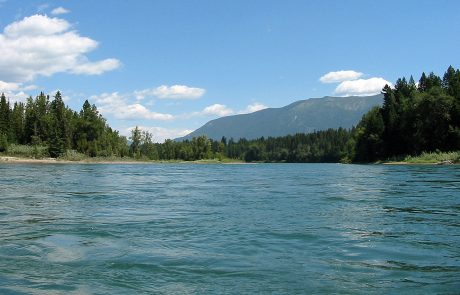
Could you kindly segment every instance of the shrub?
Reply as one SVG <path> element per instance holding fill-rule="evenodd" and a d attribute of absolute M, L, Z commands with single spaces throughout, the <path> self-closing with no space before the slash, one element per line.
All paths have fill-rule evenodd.
<path fill-rule="evenodd" d="M 31 158 L 42 158 L 49 157 L 48 151 L 48 147 L 46 146 L 34 145 L 35 146 L 23 145 L 11 144 L 8 149 L 8 155 L 20 157 Z"/>
<path fill-rule="evenodd" d="M 81 161 L 87 158 L 87 156 L 74 150 L 65 150 L 67 151 L 60 156 L 59 155 L 59 159 L 63 160 L 72 161 Z"/>
<path fill-rule="evenodd" d="M 0 152 L 7 152 L 8 150 L 8 143 L 6 134 L 0 134 Z"/>
<path fill-rule="evenodd" d="M 409 156 L 405 158 L 405 161 L 411 163 L 437 163 L 447 161 L 449 161 L 453 163 L 457 163 L 460 162 L 460 152 L 458 151 L 456 152 L 424 152 L 418 156 Z"/>

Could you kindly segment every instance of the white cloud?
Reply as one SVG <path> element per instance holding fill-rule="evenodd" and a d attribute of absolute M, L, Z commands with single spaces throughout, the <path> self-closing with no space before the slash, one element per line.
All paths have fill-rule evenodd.
<path fill-rule="evenodd" d="M 51 12 L 52 15 L 57 15 L 66 14 L 70 12 L 69 10 L 62 7 L 58 7 L 54 9 Z"/>
<path fill-rule="evenodd" d="M 11 104 L 14 104 L 16 102 L 21 102 L 25 103 L 27 98 L 31 95 L 26 94 L 24 91 L 20 90 L 21 91 L 0 91 L 0 93 L 4 93 L 5 97 L 9 100 Z"/>
<path fill-rule="evenodd" d="M 18 90 L 20 87 L 20 83 L 11 83 L 5 82 L 0 80 L 0 92 L 13 91 Z"/>
<path fill-rule="evenodd" d="M 71 30 L 71 26 L 66 20 L 58 18 L 51 18 L 45 15 L 33 15 L 12 23 L 5 27 L 0 37 L 0 80 L 8 82 L 24 82 L 33 80 L 36 76 L 50 76 L 56 73 L 65 72 L 69 73 L 95 75 L 118 68 L 121 64 L 118 60 L 110 58 L 98 61 L 89 61 L 86 54 L 97 48 L 98 42 L 87 37 L 82 37 L 75 31 Z"/>
<path fill-rule="evenodd" d="M 243 110 L 238 113 L 241 114 L 246 114 L 251 113 L 268 108 L 268 107 L 260 103 L 256 102 L 249 105 Z"/>
<path fill-rule="evenodd" d="M 100 95 L 91 96 L 89 99 L 95 101 L 98 108 L 105 115 L 109 114 L 113 116 L 118 119 L 127 119 L 125 120 L 134 119 L 158 120 L 162 121 L 171 120 L 175 118 L 170 114 L 165 114 L 161 113 L 153 112 L 144 106 L 138 103 L 131 103 L 127 102 L 127 97 L 119 94 L 117 91 L 112 93 L 104 93 Z"/>
<path fill-rule="evenodd" d="M 146 97 L 157 97 L 163 99 L 196 99 L 202 97 L 205 93 L 205 89 L 201 88 L 191 87 L 183 85 L 173 85 L 171 86 L 164 85 L 154 88 L 147 89 L 135 91 L 136 98 L 140 100 Z"/>
<path fill-rule="evenodd" d="M 153 136 L 153 141 L 156 142 L 162 143 L 163 142 L 167 139 L 173 139 L 187 135 L 193 131 L 194 130 L 184 129 L 170 128 L 156 127 L 138 126 L 139 130 L 151 132 Z M 135 126 L 127 128 L 126 128 L 124 133 L 128 138 L 131 134 L 131 130 L 135 128 Z"/>
<path fill-rule="evenodd" d="M 319 80 L 323 83 L 335 83 L 352 80 L 355 80 L 359 78 L 363 75 L 363 73 L 354 71 L 352 70 L 341 70 L 343 71 L 338 71 L 330 72 L 322 76 Z"/>
<path fill-rule="evenodd" d="M 391 86 L 393 85 L 384 79 L 379 77 L 375 77 L 368 79 L 361 79 L 350 81 L 344 81 L 337 86 L 334 92 L 334 94 L 342 96 L 353 96 L 351 95 L 361 96 L 374 95 L 380 93 L 383 87 L 387 84 Z"/>
<path fill-rule="evenodd" d="M 27 91 L 37 89 L 37 86 L 35 85 L 25 85 L 24 87 L 22 83 L 5 82 L 0 80 L 0 93 L 3 92 L 11 94 L 14 96 L 12 91 L 19 91 L 18 93 L 23 91 Z"/>
<path fill-rule="evenodd" d="M 37 86 L 35 85 L 25 85 L 24 87 L 22 83 L 10 83 L 2 81 L 0 81 L 0 93 L 4 93 L 5 95 L 12 103 L 17 102 L 25 102 L 29 95 L 24 92 L 25 91 L 33 90 L 37 88 Z"/>
<path fill-rule="evenodd" d="M 199 112 L 201 113 L 199 114 L 208 115 L 227 116 L 233 114 L 234 112 L 233 110 L 229 108 L 225 105 L 221 104 L 214 104 L 204 108 L 203 111 Z"/>
<path fill-rule="evenodd" d="M 267 106 L 257 102 L 256 102 L 249 105 L 243 110 L 236 113 L 233 109 L 230 108 L 225 105 L 219 103 L 207 106 L 202 111 L 194 112 L 190 114 L 186 114 L 181 117 L 184 118 L 188 118 L 198 116 L 217 116 L 221 117 L 236 114 L 245 114 L 255 112 L 267 108 Z"/>
<path fill-rule="evenodd" d="M 4 32 L 5 37 L 11 38 L 24 37 L 28 36 L 28 37 L 52 35 L 61 33 L 68 30 L 70 28 L 70 24 L 66 20 L 57 18 L 50 18 L 44 15 L 37 15 L 39 14 L 28 17 L 25 17 L 23 20 L 11 23 L 5 27 Z"/>
<path fill-rule="evenodd" d="M 20 88 L 24 91 L 27 91 L 34 90 L 38 88 L 36 85 L 27 85 L 25 86 Z"/>
<path fill-rule="evenodd" d="M 87 62 L 83 64 L 75 66 L 71 71 L 73 73 L 78 74 L 82 74 L 99 75 L 105 72 L 113 70 L 117 68 L 121 65 L 119 61 L 119 60 L 111 58 L 110 59 L 106 59 L 101 61 L 95 62 Z"/>

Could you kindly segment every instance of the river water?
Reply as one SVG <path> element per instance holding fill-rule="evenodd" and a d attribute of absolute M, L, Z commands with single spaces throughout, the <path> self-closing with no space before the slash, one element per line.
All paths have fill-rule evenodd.
<path fill-rule="evenodd" d="M 451 294 L 460 292 L 460 166 L 395 166 L 373 165 L 305 164 L 214 165 L 183 164 L 119 165 L 111 164 L 59 165 L 1 164 L 0 169 L 0 294 L 304 294 L 308 293 L 375 294 L 439 293 Z"/>

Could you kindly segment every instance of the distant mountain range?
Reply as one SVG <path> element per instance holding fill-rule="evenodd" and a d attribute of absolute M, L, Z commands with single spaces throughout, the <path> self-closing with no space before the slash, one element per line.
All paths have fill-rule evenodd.
<path fill-rule="evenodd" d="M 383 101 L 383 94 L 368 96 L 332 97 L 314 98 L 298 101 L 284 107 L 278 108 L 269 108 L 252 113 L 229 116 L 220 118 L 210 121 L 201 127 L 189 134 L 181 138 L 175 140 L 180 141 L 190 139 L 197 136 L 204 135 L 215 140 L 219 140 L 224 136 L 228 139 L 233 138 L 235 141 L 241 138 L 254 139 L 262 137 L 276 137 L 299 133 L 308 133 L 316 131 L 342 127 L 347 129 L 357 124 L 365 113 L 375 106 L 381 105 Z"/>

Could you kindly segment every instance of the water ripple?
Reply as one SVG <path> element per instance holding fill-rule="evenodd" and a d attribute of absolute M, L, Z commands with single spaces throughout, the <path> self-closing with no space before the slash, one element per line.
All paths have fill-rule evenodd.
<path fill-rule="evenodd" d="M 0 294 L 252 294 L 276 294 L 335 293 L 358 294 L 407 293 L 456 293 L 460 288 L 460 168 L 456 166 L 401 166 L 314 164 L 210 165 L 21 165 L 2 164 L 0 171 Z"/>

